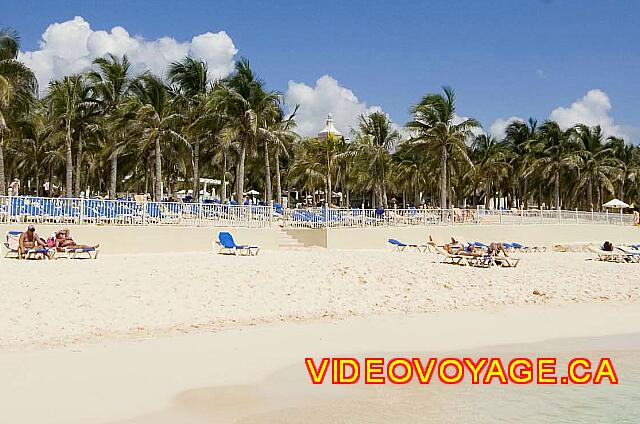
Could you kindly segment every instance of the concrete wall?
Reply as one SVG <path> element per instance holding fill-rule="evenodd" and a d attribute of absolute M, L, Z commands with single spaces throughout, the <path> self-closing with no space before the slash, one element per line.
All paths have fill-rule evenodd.
<path fill-rule="evenodd" d="M 317 246 L 327 248 L 327 231 L 323 229 L 286 229 L 285 232 L 296 239 L 306 247 Z"/>
<path fill-rule="evenodd" d="M 90 244 L 100 243 L 100 254 L 119 253 L 144 253 L 203 251 L 212 251 L 212 241 L 216 239 L 219 231 L 229 231 L 233 236 L 236 243 L 256 245 L 263 249 L 276 249 L 278 245 L 278 229 L 222 228 L 209 228 L 165 226 L 151 226 L 139 227 L 121 226 L 61 225 L 35 224 L 37 234 L 45 239 L 61 228 L 68 228 L 72 236 L 77 243 Z M 26 230 L 28 224 L 11 224 L 13 225 L 0 224 L 0 233 L 3 239 L 8 230 Z"/>
<path fill-rule="evenodd" d="M 383 227 L 359 229 L 329 229 L 327 236 L 327 247 L 338 249 L 386 249 L 386 239 L 394 238 L 406 243 L 424 244 L 430 236 L 439 244 L 449 241 L 451 237 L 468 241 L 481 241 L 487 243 L 494 241 L 515 242 L 529 245 L 550 246 L 554 244 L 588 242 L 601 242 L 608 240 L 614 243 L 640 243 L 640 227 L 610 225 L 563 224 L 549 224 L 545 225 L 469 225 L 447 226 L 409 227 Z"/>
<path fill-rule="evenodd" d="M 452 236 L 467 241 L 516 241 L 524 244 L 549 246 L 562 243 L 597 242 L 608 240 L 614 243 L 640 243 L 640 227 L 609 225 L 550 224 L 546 225 L 469 225 L 447 226 L 355 228 L 337 229 L 290 229 L 285 231 L 306 246 L 316 246 L 337 249 L 386 249 L 386 239 L 394 238 L 407 243 L 426 243 L 430 234 L 437 243 L 447 242 Z M 101 254 L 117 253 L 210 251 L 219 231 L 230 231 L 237 243 L 257 245 L 264 249 L 278 249 L 278 228 L 266 229 L 232 228 L 209 228 L 166 226 L 131 227 L 127 226 L 90 226 L 36 224 L 36 230 L 41 237 L 46 238 L 62 227 L 69 228 L 75 242 L 90 244 L 101 243 Z M 4 235 L 9 230 L 26 230 L 27 224 L 0 224 L 0 234 Z"/>

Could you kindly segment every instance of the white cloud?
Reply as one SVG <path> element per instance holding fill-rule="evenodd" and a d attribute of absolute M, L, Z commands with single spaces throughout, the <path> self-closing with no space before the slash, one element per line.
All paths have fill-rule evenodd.
<path fill-rule="evenodd" d="M 187 55 L 203 59 L 208 64 L 210 77 L 215 79 L 226 76 L 232 71 L 237 50 L 231 38 L 223 31 L 215 33 L 209 32 L 195 36 L 189 42 L 180 42 L 170 37 L 148 40 L 138 36 L 131 36 L 124 27 L 116 26 L 109 31 L 93 30 L 88 22 L 78 15 L 74 19 L 59 23 L 51 24 L 42 35 L 39 50 L 20 52 L 20 59 L 33 70 L 39 82 L 42 91 L 46 90 L 49 81 L 67 75 L 84 71 L 90 67 L 93 59 L 111 53 L 120 56 L 126 53 L 132 63 L 134 73 L 149 70 L 161 76 L 169 63 L 178 60 Z"/>
<path fill-rule="evenodd" d="M 551 112 L 549 119 L 556 121 L 563 128 L 568 128 L 578 123 L 582 123 L 591 126 L 600 125 L 605 136 L 617 136 L 630 140 L 629 132 L 622 126 L 615 123 L 613 117 L 609 114 L 612 108 L 610 100 L 607 94 L 603 91 L 599 89 L 591 89 L 583 97 L 575 102 L 569 107 L 558 107 Z"/>
<path fill-rule="evenodd" d="M 518 121 L 525 122 L 525 120 L 519 117 L 514 116 L 505 119 L 503 118 L 499 118 L 494 121 L 491 125 L 489 129 L 489 133 L 494 137 L 499 140 L 503 139 L 505 135 L 506 129 L 511 123 Z"/>
<path fill-rule="evenodd" d="M 452 119 L 452 123 L 455 125 L 462 123 L 465 120 L 470 118 L 471 117 L 456 115 L 458 114 L 454 114 L 454 116 Z M 486 134 L 485 130 L 481 127 L 476 127 L 471 129 L 471 133 L 475 136 Z"/>
<path fill-rule="evenodd" d="M 357 125 L 357 116 L 383 110 L 378 106 L 367 106 L 366 102 L 361 102 L 352 91 L 339 85 L 338 81 L 326 74 L 317 80 L 314 87 L 301 82 L 289 81 L 287 90 L 285 94 L 285 103 L 291 109 L 299 104 L 300 108 L 296 117 L 297 131 L 304 136 L 314 136 L 324 127 L 326 118 L 329 113 L 333 114 L 334 123 L 337 129 L 342 132 L 345 136 L 349 137 L 351 129 Z"/>

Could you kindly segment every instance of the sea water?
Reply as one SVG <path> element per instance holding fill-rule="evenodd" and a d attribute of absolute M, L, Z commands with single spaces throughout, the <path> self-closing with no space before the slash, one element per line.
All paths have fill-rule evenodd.
<path fill-rule="evenodd" d="M 620 383 L 612 386 L 606 378 L 602 384 L 572 385 L 520 385 L 510 384 L 472 385 L 468 382 L 455 385 L 445 385 L 438 382 L 428 385 L 415 384 L 371 386 L 362 384 L 346 387 L 338 387 L 329 385 L 300 387 L 295 393 L 289 392 L 289 405 L 282 405 L 283 393 L 273 393 L 281 400 L 272 405 L 275 409 L 243 417 L 235 421 L 242 424 L 257 423 L 467 423 L 640 423 L 640 334 L 598 338 L 558 340 L 541 343 L 491 347 L 472 352 L 451 352 L 451 356 L 470 356 L 476 358 L 484 356 L 498 356 L 507 360 L 514 357 L 527 357 L 531 358 L 549 356 L 558 358 L 557 375 L 564 375 L 564 364 L 572 357 L 585 357 L 596 360 L 602 357 L 611 357 Z M 284 370 L 271 378 L 272 384 L 287 384 L 285 375 L 292 375 Z M 262 394 L 269 397 L 270 386 L 262 384 Z M 423 357 L 435 356 L 427 353 Z"/>

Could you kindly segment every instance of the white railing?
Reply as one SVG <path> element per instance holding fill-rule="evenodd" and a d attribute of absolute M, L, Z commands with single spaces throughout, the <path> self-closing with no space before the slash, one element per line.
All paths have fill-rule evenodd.
<path fill-rule="evenodd" d="M 0 223 L 14 223 L 12 222 L 92 225 L 180 225 L 185 226 L 266 228 L 276 224 L 286 228 L 337 228 L 391 226 L 397 227 L 406 226 L 488 224 L 606 224 L 633 225 L 633 216 L 629 214 L 598 212 L 543 210 L 432 209 L 416 208 L 401 209 L 327 208 L 283 209 L 269 206 L 241 205 L 227 205 L 212 203 L 148 202 L 138 202 L 131 200 L 110 200 L 82 198 L 52 198 L 21 196 L 16 197 L 0 196 Z"/>
<path fill-rule="evenodd" d="M 139 202 L 128 200 L 118 200 L 79 198 L 52 198 L 20 196 L 16 197 L 0 196 L 0 223 L 20 222 L 29 223 L 74 224 L 81 225 L 89 224 L 112 225 L 173 225 L 215 227 L 249 227 L 258 228 L 270 226 L 274 218 L 274 210 L 268 206 L 242 205 L 226 205 L 210 203 L 148 202 Z"/>
<path fill-rule="evenodd" d="M 505 210 L 461 209 L 373 209 L 341 209 L 310 208 L 306 209 L 290 209 L 285 211 L 282 217 L 284 228 L 335 228 L 389 226 L 409 226 L 485 224 L 582 224 L 588 223 L 603 224 L 633 225 L 633 216 L 628 214 L 558 210 Z"/>

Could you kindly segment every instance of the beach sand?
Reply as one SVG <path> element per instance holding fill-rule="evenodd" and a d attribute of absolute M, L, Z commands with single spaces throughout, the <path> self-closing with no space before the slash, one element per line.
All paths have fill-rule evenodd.
<path fill-rule="evenodd" d="M 640 300 L 640 267 L 636 264 L 618 264 L 587 261 L 588 255 L 576 253 L 523 254 L 521 262 L 516 269 L 479 269 L 434 263 L 434 257 L 428 254 L 375 251 L 339 251 L 318 249 L 301 251 L 267 251 L 256 257 L 238 257 L 199 253 L 104 255 L 96 261 L 83 260 L 29 261 L 0 260 L 0 309 L 3 315 L 0 331 L 0 348 L 53 346 L 70 343 L 126 337 L 148 337 L 270 322 L 373 315 L 385 313 L 417 313 L 508 305 L 617 301 L 636 302 Z"/>
<path fill-rule="evenodd" d="M 313 386 L 308 383 L 303 357 L 381 355 L 388 357 L 400 352 L 428 355 L 438 352 L 453 352 L 460 356 L 485 346 L 539 342 L 551 339 L 640 333 L 640 265 L 592 262 L 582 253 L 523 254 L 517 269 L 478 269 L 434 263 L 432 256 L 411 252 L 305 250 L 264 252 L 257 257 L 226 257 L 203 253 L 186 254 L 106 255 L 95 261 L 0 261 L 0 311 L 0 372 L 2 376 L 0 422 L 156 424 L 170 423 L 295 422 L 362 422 L 416 422 L 417 410 L 401 419 L 383 414 L 385 410 L 397 415 L 403 402 L 414 402 L 424 393 L 395 392 L 393 387 L 374 393 L 360 387 L 352 394 L 334 386 Z M 451 405 L 435 391 L 429 399 Z"/>

